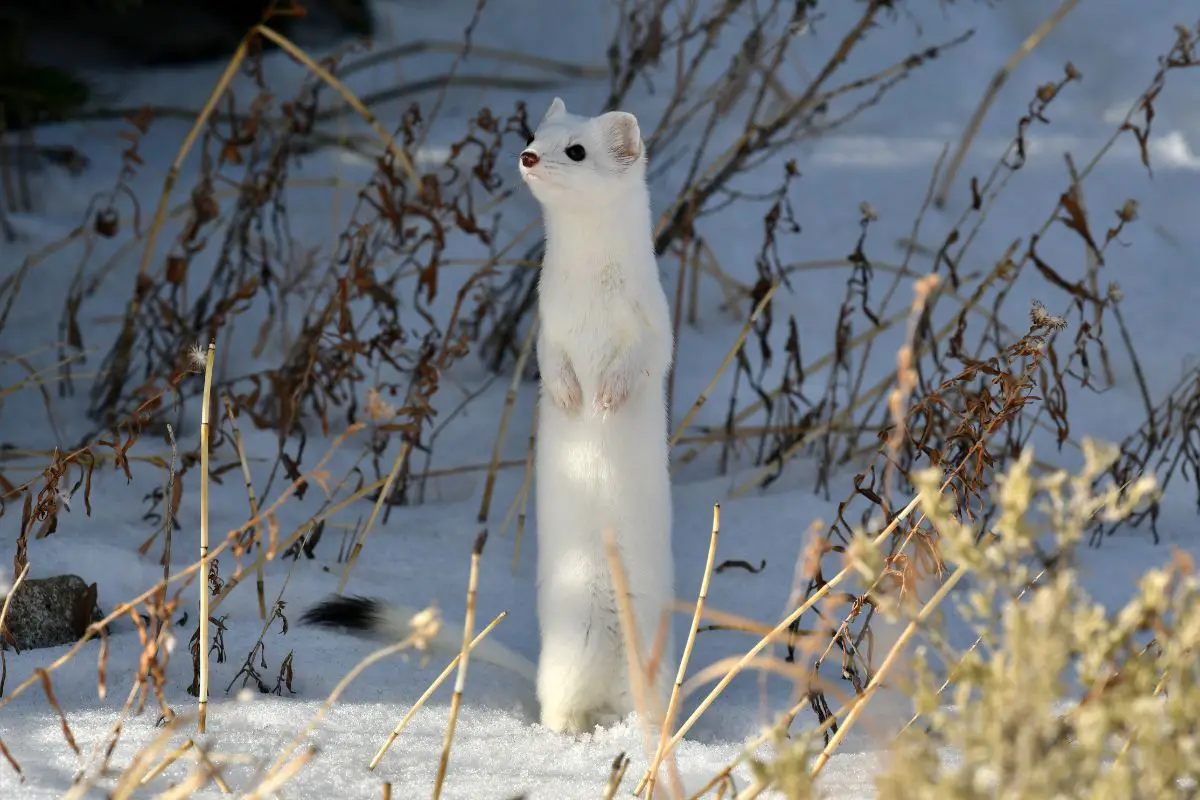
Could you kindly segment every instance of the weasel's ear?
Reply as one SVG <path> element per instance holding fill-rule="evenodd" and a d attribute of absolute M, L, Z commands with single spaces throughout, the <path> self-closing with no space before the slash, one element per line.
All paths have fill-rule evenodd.
<path fill-rule="evenodd" d="M 632 113 L 618 111 L 612 111 L 600 115 L 599 122 L 610 151 L 619 164 L 626 165 L 634 164 L 642 155 L 643 148 L 638 121 Z"/>
<path fill-rule="evenodd" d="M 560 97 L 556 96 L 550 105 L 541 122 L 542 125 L 549 120 L 566 112 L 565 102 Z"/>

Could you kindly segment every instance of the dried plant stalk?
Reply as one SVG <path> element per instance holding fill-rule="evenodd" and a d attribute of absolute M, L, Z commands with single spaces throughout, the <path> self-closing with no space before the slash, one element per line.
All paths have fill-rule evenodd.
<path fill-rule="evenodd" d="M 276 795 L 280 788 L 299 773 L 302 768 L 315 757 L 317 751 L 315 746 L 310 746 L 267 776 L 261 784 L 245 796 L 245 800 L 255 800 Z"/>
<path fill-rule="evenodd" d="M 30 566 L 30 562 L 26 561 L 4 599 L 3 605 L 0 609 L 0 634 L 4 629 L 4 624 L 7 617 L 12 599 L 16 592 L 28 573 Z"/>
<path fill-rule="evenodd" d="M 147 234 L 147 240 L 139 268 L 139 277 L 146 275 L 162 227 L 165 221 L 171 193 L 178 179 L 183 163 L 201 132 L 207 124 L 216 106 L 231 84 L 247 54 L 249 39 L 248 35 L 240 43 L 206 101 L 204 107 L 193 123 L 167 173 L 152 224 Z M 135 309 L 125 318 L 130 325 L 140 304 L 140 295 L 135 292 L 134 297 Z"/>
<path fill-rule="evenodd" d="M 616 598 L 623 636 L 628 676 L 630 682 L 647 757 L 651 757 L 654 752 L 649 724 L 651 717 L 648 702 L 647 676 L 643 669 L 637 629 L 629 597 L 629 586 L 612 530 L 607 528 L 604 532 L 604 544 L 609 565 L 612 584 Z"/>
<path fill-rule="evenodd" d="M 806 692 L 790 709 L 779 716 L 775 724 L 745 745 L 739 755 L 715 775 L 703 786 L 690 796 L 687 800 L 700 800 L 713 788 L 729 778 L 735 768 L 747 758 L 753 756 L 757 749 L 775 735 L 787 729 L 803 707 L 810 704 L 809 696 Z M 832 716 L 826 724 L 831 724 Z"/>
<path fill-rule="evenodd" d="M 795 609 L 732 666 L 668 742 L 664 750 L 664 757 L 673 749 L 734 678 L 770 643 L 778 637 L 806 612 L 854 572 L 852 565 L 847 565 L 809 596 L 807 600 Z M 918 506 L 920 498 L 917 494 L 873 540 L 872 544 L 877 547 L 893 534 L 896 529 Z M 943 489 L 950 483 L 948 477 Z"/>
<path fill-rule="evenodd" d="M 710 581 L 714 566 L 720 527 L 720 503 L 713 505 L 713 518 L 710 542 L 700 589 L 687 639 L 661 728 L 659 742 L 651 765 L 635 789 L 634 794 L 639 797 L 645 788 L 647 800 L 652 799 L 658 770 L 662 761 L 669 732 L 673 724 L 682 686 L 705 606 Z M 678 774 L 672 771 L 673 790 L 676 796 L 682 796 L 682 788 Z"/>
<path fill-rule="evenodd" d="M 386 145 L 389 152 L 397 161 L 414 185 L 419 184 L 419 178 L 408 156 L 396 143 L 394 139 L 356 95 L 345 86 L 331 73 L 316 62 L 306 53 L 283 35 L 264 25 L 257 25 L 254 32 L 274 42 L 337 92 L 370 126 Z"/>
<path fill-rule="evenodd" d="M 443 748 L 440 756 L 433 794 L 434 800 L 440 798 L 445 777 L 466 679 L 475 613 L 479 563 L 487 537 L 487 531 L 483 530 L 477 537 L 472 549 L 463 636 L 456 676 L 456 681 L 451 703 L 450 713 Z"/>
<path fill-rule="evenodd" d="M 994 75 L 970 120 L 959 146 L 945 174 L 934 201 L 938 209 L 944 206 L 952 184 L 988 109 L 1012 72 L 1078 4 L 1079 0 L 1064 0 L 1051 16 L 1044 20 L 1041 25 L 1023 41 L 1020 47 L 1014 52 Z"/>
<path fill-rule="evenodd" d="M 26 562 L 5 596 L 3 605 L 0 609 L 0 637 L 4 636 L 5 623 L 13 596 L 25 578 L 30 568 L 30 561 Z M 0 739 L 0 753 L 16 772 L 23 777 L 22 770 L 7 748 L 1 736 Z M 5 658 L 4 651 L 0 649 L 0 660 Z"/>
<path fill-rule="evenodd" d="M 189 738 L 168 754 L 153 768 L 144 775 L 138 782 L 143 785 L 155 779 L 173 764 L 190 749 L 195 745 L 194 740 Z"/>
<path fill-rule="evenodd" d="M 251 516 L 253 518 L 258 516 L 258 506 L 247 458 L 244 449 L 240 429 L 237 423 L 236 412 L 227 392 L 222 397 L 232 430 L 232 439 L 239 459 L 245 485 Z M 264 569 L 262 555 L 261 527 L 256 525 L 250 529 L 256 545 L 256 585 L 260 619 L 266 620 Z"/>
<path fill-rule="evenodd" d="M 248 521 L 230 531 L 225 540 L 209 553 L 213 558 L 232 544 L 238 536 L 254 524 L 259 523 L 266 517 L 275 513 L 296 491 L 300 485 L 312 479 L 313 475 L 319 473 L 344 441 L 363 429 L 365 423 L 357 422 L 339 435 L 328 451 L 311 471 L 295 479 L 259 517 Z M 101 620 L 90 624 L 83 635 L 64 653 L 46 667 L 45 671 L 53 673 L 74 659 L 92 638 L 99 635 L 110 624 L 118 618 L 129 615 L 131 611 L 161 590 L 163 582 L 158 582 L 131 599 L 122 603 Z M 361 489 L 303 524 L 280 545 L 285 549 L 299 539 L 316 522 L 334 515 L 371 491 L 382 482 L 376 482 Z M 0 711 L 40 681 L 39 675 L 34 674 L 23 681 L 10 692 L 0 698 Z M 166 584 L 182 581 L 201 571 L 205 564 L 199 560 L 174 574 Z M 243 572 L 239 572 L 236 577 L 242 577 Z"/>
<path fill-rule="evenodd" d="M 504 408 L 502 413 L 489 467 L 478 517 L 480 523 L 486 522 L 488 515 L 505 437 L 526 364 L 532 351 L 538 328 L 538 322 L 535 318 L 522 345 L 506 395 Z"/>
<path fill-rule="evenodd" d="M 169 580 L 172 555 L 173 531 L 177 506 L 175 498 L 177 475 L 178 449 L 172 424 L 168 423 L 165 427 L 171 451 L 168 473 L 164 490 L 164 500 L 165 510 L 162 531 L 164 542 L 162 555 L 163 579 L 163 587 L 158 599 L 159 604 L 165 604 L 167 599 L 166 581 Z M 163 628 L 170 624 L 168 619 L 160 618 L 158 622 L 156 637 L 160 635 Z"/>
<path fill-rule="evenodd" d="M 424 705 L 436 690 L 443 683 L 459 662 L 462 653 L 456 655 L 414 704 L 397 725 L 368 765 L 369 769 L 374 770 L 388 750 L 412 718 Z M 495 626 L 507 616 L 508 611 L 502 611 L 471 641 L 468 650 L 473 649 L 488 635 Z"/>
<path fill-rule="evenodd" d="M 197 725 L 200 733 L 206 732 L 209 673 L 209 644 L 210 638 L 209 615 L 209 515 L 209 460 L 211 392 L 213 367 L 215 362 L 215 340 L 210 340 L 205 359 L 204 386 L 202 400 L 200 435 L 200 560 L 201 566 L 199 580 L 200 597 L 199 604 L 200 612 L 199 661 L 200 667 L 198 713 Z"/>
<path fill-rule="evenodd" d="M 154 738 L 135 753 L 131 761 L 120 774 L 115 785 L 107 796 L 113 800 L 127 800 L 142 785 L 150 779 L 143 780 L 143 776 L 151 767 L 152 760 L 165 750 L 171 737 L 175 734 L 184 716 L 180 715 L 169 721 L 158 731 Z M 81 781 L 62 800 L 68 800 L 68 797 L 82 797 L 87 790 Z M 170 764 L 166 764 L 161 766 L 164 770 Z"/>
<path fill-rule="evenodd" d="M 603 800 L 613 800 L 623 780 L 629 765 L 630 761 L 623 751 L 617 755 L 612 764 L 610 772 L 610 776 L 605 788 L 603 796 Z"/>
<path fill-rule="evenodd" d="M 670 442 L 671 447 L 675 446 L 680 438 L 690 425 L 699 411 L 707 401 L 709 394 L 719 381 L 745 342 L 752 327 L 773 296 L 780 284 L 776 282 L 771 285 L 757 304 L 754 310 L 743 326 L 737 338 L 711 379 L 687 413 L 672 436 Z"/>
<path fill-rule="evenodd" d="M 439 623 L 432 608 L 419 613 L 422 619 L 418 622 L 414 617 L 414 631 L 401 641 L 377 649 L 361 660 L 341 679 L 303 729 L 298 732 L 279 754 L 266 773 L 263 783 L 256 792 L 248 796 L 255 796 L 264 791 L 263 786 L 273 785 L 276 777 L 288 772 L 297 759 L 305 757 L 303 753 L 295 759 L 287 760 L 330 710 L 346 689 L 364 670 L 385 657 L 426 642 L 434 634 Z"/>
<path fill-rule="evenodd" d="M 199 766 L 202 767 L 201 773 L 207 778 L 212 780 L 218 787 L 223 794 L 231 794 L 232 790 L 222 776 L 219 768 L 213 761 L 209 755 L 203 748 L 198 747 L 194 749 Z"/>
<path fill-rule="evenodd" d="M 968 655 L 976 650 L 984 639 L 981 633 L 961 655 L 953 668 L 947 672 L 947 676 L 935 693 L 939 698 L 954 680 L 956 670 L 958 670 Z M 1034 587 L 1046 574 L 1046 570 L 1042 570 L 1015 596 L 1014 601 L 1020 601 L 1030 589 Z M 896 735 L 902 734 L 918 720 L 921 716 L 920 712 L 916 712 Z"/>
<path fill-rule="evenodd" d="M 817 758 L 812 768 L 812 775 L 818 775 L 874 695 L 879 686 L 898 658 L 899 654 L 920 625 L 932 614 L 969 569 L 965 564 L 954 570 L 914 618 L 907 625 L 891 648 L 859 698 L 849 711 L 846 717 Z"/>
<path fill-rule="evenodd" d="M 411 442 L 406 440 L 402 444 L 390 471 L 382 487 L 366 523 L 359 535 L 348 557 L 336 590 L 338 594 L 343 593 L 351 571 L 356 563 L 369 533 L 372 529 L 382 507 L 390 493 L 397 477 L 411 450 Z"/>
<path fill-rule="evenodd" d="M 516 574 L 518 566 L 525 528 L 527 506 L 534 475 L 535 461 L 537 428 L 539 413 L 539 409 L 536 403 L 531 418 L 531 425 L 528 439 L 522 486 L 515 501 L 515 506 L 518 510 L 517 515 L 512 562 L 512 574 Z"/>

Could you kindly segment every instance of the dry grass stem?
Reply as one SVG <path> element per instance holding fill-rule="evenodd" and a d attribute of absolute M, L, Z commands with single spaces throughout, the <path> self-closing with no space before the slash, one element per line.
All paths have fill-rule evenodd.
<path fill-rule="evenodd" d="M 30 570 L 31 562 L 27 561 L 17 575 L 12 585 L 7 592 L 4 599 L 3 605 L 0 609 L 0 633 L 4 632 L 4 626 L 10 607 L 12 600 L 21 584 Z"/>
<path fill-rule="evenodd" d="M 918 629 L 940 605 L 957 583 L 970 570 L 965 566 L 960 566 L 953 571 L 920 610 L 916 617 L 907 624 L 873 675 L 862 695 L 856 698 L 857 702 L 851 708 L 845 718 L 817 758 L 812 768 L 813 775 L 819 774 L 846 735 L 863 712 L 908 642 Z"/>
<path fill-rule="evenodd" d="M 210 340 L 204 360 L 204 385 L 202 399 L 200 438 L 200 554 L 201 573 L 198 583 L 200 593 L 199 606 L 200 621 L 199 654 L 200 673 L 197 726 L 200 733 L 206 732 L 209 677 L 209 655 L 210 633 L 209 610 L 210 599 L 209 568 L 209 475 L 210 423 L 212 376 L 215 360 L 215 341 Z"/>
<path fill-rule="evenodd" d="M 274 42 L 332 88 L 366 121 L 385 144 L 389 152 L 414 184 L 419 183 L 419 178 L 407 154 L 396 143 L 393 137 L 378 121 L 373 113 L 346 87 L 332 74 L 313 60 L 310 56 L 281 34 L 265 25 L 260 25 L 255 28 L 256 33 Z"/>
<path fill-rule="evenodd" d="M 602 796 L 603 800 L 612 800 L 615 798 L 629 766 L 630 760 L 623 751 L 617 755 L 612 764 L 610 771 L 610 777 L 606 784 L 604 792 Z"/>
<path fill-rule="evenodd" d="M 344 592 L 350 574 L 363 548 L 366 539 L 373 527 L 383 506 L 387 500 L 398 476 L 408 458 L 411 448 L 411 442 L 407 439 L 401 443 L 400 449 L 384 482 L 366 523 L 356 539 L 341 575 L 336 591 L 339 595 Z"/>
<path fill-rule="evenodd" d="M 507 430 L 528 359 L 533 351 L 533 345 L 537 334 L 538 322 L 536 318 L 531 324 L 521 348 L 506 395 L 505 402 L 501 416 L 486 479 L 477 522 L 483 523 L 487 521 L 492 497 Z"/>
<path fill-rule="evenodd" d="M 153 768 L 147 772 L 139 779 L 139 783 L 144 785 L 155 779 L 178 760 L 182 756 L 195 746 L 194 739 L 188 738 L 180 745 L 169 753 Z"/>
<path fill-rule="evenodd" d="M 446 679 L 455 668 L 461 657 L 461 653 L 455 656 L 412 706 L 389 735 L 384 743 L 372 759 L 368 767 L 372 770 L 376 769 L 382 758 L 410 721 Z M 502 611 L 478 634 L 471 641 L 468 650 L 473 649 L 490 633 L 493 628 L 507 616 L 508 611 Z"/>
<path fill-rule="evenodd" d="M 788 710 L 779 715 L 775 723 L 745 745 L 739 755 L 687 799 L 690 800 L 699 800 L 718 784 L 728 780 L 732 773 L 742 762 L 751 757 L 757 749 L 771 739 L 786 731 L 804 706 L 809 705 L 810 701 L 806 694 Z"/>
<path fill-rule="evenodd" d="M 5 596 L 3 605 L 0 609 L 0 641 L 2 641 L 6 634 L 5 624 L 13 597 L 28 573 L 32 562 L 26 561 Z M 14 770 L 24 779 L 23 773 L 18 763 L 13 757 L 4 742 L 3 737 L 0 737 L 0 753 Z M 0 676 L 7 673 L 5 649 L 0 645 Z"/>
<path fill-rule="evenodd" d="M 531 418 L 530 431 L 528 437 L 522 484 L 519 491 L 510 508 L 510 515 L 514 507 L 517 512 L 511 569 L 513 576 L 517 573 L 527 516 L 527 506 L 533 483 L 535 464 L 536 442 L 539 413 L 539 404 L 535 404 Z M 507 531 L 507 514 L 504 531 Z"/>
<path fill-rule="evenodd" d="M 231 427 L 233 443 L 239 460 L 250 510 L 251 517 L 258 517 L 258 506 L 248 461 L 244 450 L 240 428 L 237 422 L 236 412 L 228 394 L 223 394 L 222 397 Z M 256 564 L 256 587 L 260 619 L 266 620 L 264 565 L 261 556 L 263 548 L 260 526 L 254 526 L 248 530 L 255 544 L 257 557 Z"/>
<path fill-rule="evenodd" d="M 440 797 L 447 770 L 458 715 L 461 705 L 466 679 L 475 618 L 479 564 L 487 538 L 486 529 L 478 535 L 472 548 L 462 644 L 457 666 L 456 679 L 443 746 L 439 760 L 433 793 L 434 800 Z"/>
<path fill-rule="evenodd" d="M 611 529 L 605 529 L 604 534 L 604 544 L 622 630 L 627 669 L 627 677 L 634 700 L 647 761 L 653 758 L 654 748 L 650 725 L 652 718 L 657 717 L 658 709 L 650 709 L 647 682 L 655 680 L 656 676 L 646 674 L 640 652 L 640 639 L 630 599 L 628 583 L 617 545 Z"/>
<path fill-rule="evenodd" d="M 139 275 L 143 276 L 148 273 L 150 262 L 153 257 L 158 236 L 165 221 L 170 196 L 178 177 L 184 161 L 190 152 L 197 138 L 205 127 L 217 104 L 225 94 L 241 66 L 247 54 L 249 35 L 240 43 L 208 97 L 200 113 L 196 117 L 166 175 L 153 221 L 148 231 L 146 242 L 139 268 Z M 135 304 L 139 295 L 135 293 Z M 133 319 L 131 314 L 127 319 Z"/>
<path fill-rule="evenodd" d="M 136 752 L 132 760 L 121 773 L 109 796 L 114 800 L 128 800 L 138 788 L 149 782 L 152 778 L 143 779 L 146 774 L 152 770 L 152 764 L 155 758 L 166 749 L 171 738 L 180 726 L 183 714 L 164 724 L 151 741 Z M 89 789 L 81 782 L 76 784 L 77 788 L 72 790 L 80 796 Z M 162 770 L 168 768 L 169 764 L 162 764 Z M 156 774 L 162 774 L 160 769 Z M 202 783 L 195 787 L 200 788 Z"/>
<path fill-rule="evenodd" d="M 716 385 L 743 346 L 751 329 L 776 292 L 780 284 L 773 283 L 756 305 L 750 316 L 746 321 L 734 343 L 726 354 L 717 370 L 680 423 L 670 440 L 670 444 L 673 448 L 693 421 L 696 415 L 708 400 L 708 395 Z"/>
<path fill-rule="evenodd" d="M 944 175 L 942 183 L 937 192 L 934 203 L 939 208 L 945 205 L 951 185 L 957 176 L 958 172 L 988 109 L 1012 72 L 1078 4 L 1079 0 L 1064 0 L 1051 15 L 1046 19 L 1024 40 L 1019 48 L 1009 56 L 1005 63 L 993 76 L 988 86 L 969 122 L 958 147 Z"/>
<path fill-rule="evenodd" d="M 663 755 L 672 750 L 735 677 L 769 644 L 774 641 L 807 611 L 854 572 L 854 566 L 847 565 L 826 582 L 785 618 L 732 666 L 668 742 Z M 918 506 L 921 497 L 917 494 L 872 541 L 872 546 L 877 547 L 893 534 L 898 527 Z M 952 479 L 953 472 L 943 485 L 943 491 Z"/>
<path fill-rule="evenodd" d="M 295 760 L 287 761 L 299 746 L 305 737 L 311 733 L 337 701 L 348 686 L 366 669 L 380 660 L 403 650 L 414 647 L 424 648 L 427 637 L 432 636 L 438 624 L 437 615 L 430 608 L 421 613 L 421 621 L 414 621 L 414 632 L 401 641 L 375 650 L 356 664 L 337 684 L 317 711 L 306 725 L 283 749 L 267 771 L 263 784 L 267 785 L 273 776 L 277 776 L 287 769 Z"/>
<path fill-rule="evenodd" d="M 245 795 L 244 800 L 256 800 L 273 796 L 278 796 L 278 790 L 297 775 L 317 754 L 317 748 L 311 745 L 298 755 L 281 765 L 278 769 L 274 770 L 252 791 Z"/>
<path fill-rule="evenodd" d="M 92 638 L 96 636 L 115 620 L 127 615 L 139 605 L 162 590 L 164 582 L 159 582 L 128 601 L 120 604 L 102 619 L 89 625 L 84 635 L 63 654 L 43 670 L 53 673 L 71 661 Z M 260 514 L 259 518 L 249 520 L 230 532 L 222 543 L 209 551 L 210 559 L 215 557 L 251 526 L 262 522 L 265 517 L 271 515 L 293 495 L 300 484 L 309 479 L 305 474 L 290 484 L 270 506 Z M 345 440 L 362 429 L 362 423 L 356 423 L 338 437 L 325 455 L 314 467 L 313 472 L 320 471 Z M 0 711 L 39 681 L 41 676 L 35 674 L 23 681 L 8 694 L 0 699 Z M 194 576 L 206 565 L 199 560 L 175 573 L 166 584 L 175 583 Z M 328 516 L 369 492 L 368 487 L 324 513 Z M 305 525 L 300 528 L 286 541 L 282 543 L 285 548 L 294 542 L 309 528 Z"/>
<path fill-rule="evenodd" d="M 962 666 L 964 660 L 968 655 L 976 650 L 983 640 L 983 636 L 977 636 L 970 646 L 960 656 L 957 664 L 948 673 L 946 678 L 934 693 L 939 697 L 950 687 L 954 680 L 956 670 Z M 1015 601 L 1020 601 L 1033 586 L 1046 574 L 1045 569 L 1036 575 L 1016 596 Z M 901 734 L 913 725 L 922 715 L 916 712 L 905 724 L 897 735 Z"/>
<path fill-rule="evenodd" d="M 661 728 L 660 737 L 654 757 L 649 768 L 635 789 L 634 794 L 639 797 L 645 788 L 647 800 L 652 798 L 659 767 L 662 761 L 668 736 L 673 726 L 684 679 L 706 603 L 710 581 L 714 566 L 720 527 L 720 503 L 714 503 L 712 531 L 700 588 L 686 642 Z M 672 774 L 673 789 L 676 796 L 682 796 L 682 785 L 678 774 Z"/>

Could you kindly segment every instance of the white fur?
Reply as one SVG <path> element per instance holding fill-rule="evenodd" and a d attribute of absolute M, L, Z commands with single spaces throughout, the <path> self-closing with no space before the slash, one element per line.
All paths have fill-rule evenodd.
<path fill-rule="evenodd" d="M 541 645 L 536 682 L 542 723 L 557 732 L 577 733 L 618 720 L 635 710 L 617 606 L 603 539 L 606 529 L 614 535 L 627 579 L 642 663 L 652 655 L 659 626 L 669 623 L 674 590 L 665 380 L 673 354 L 668 302 L 660 281 L 653 246 L 644 146 L 636 118 L 620 111 L 589 118 L 568 113 L 556 97 L 526 150 L 537 155 L 539 163 L 519 170 L 543 210 L 546 250 L 539 281 L 540 329 L 536 349 L 542 380 L 536 448 L 536 499 L 538 554 L 538 611 Z M 668 634 L 651 693 L 657 694 L 657 709 L 665 708 L 673 643 Z M 585 147 L 585 159 L 574 162 L 565 153 L 575 143 Z"/>

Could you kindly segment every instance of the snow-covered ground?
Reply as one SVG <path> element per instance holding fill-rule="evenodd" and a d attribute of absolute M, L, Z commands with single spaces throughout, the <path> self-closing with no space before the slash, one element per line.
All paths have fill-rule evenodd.
<path fill-rule="evenodd" d="M 920 26 L 901 17 L 854 54 L 848 74 L 869 74 L 913 50 L 975 28 L 975 38 L 915 74 L 846 128 L 789 153 L 804 174 L 793 197 L 804 234 L 785 243 L 793 262 L 845 257 L 853 247 L 864 200 L 879 214 L 867 250 L 881 261 L 899 261 L 894 241 L 909 234 L 943 143 L 956 141 L 993 73 L 1051 10 L 1039 0 L 988 3 L 916 4 Z M 1039 228 L 1068 182 L 1063 152 L 1084 165 L 1095 153 L 1151 78 L 1179 23 L 1194 23 L 1173 0 L 1094 0 L 1081 6 L 1016 71 L 1000 92 L 943 213 L 929 212 L 922 241 L 938 243 L 966 200 L 966 176 L 987 169 L 1005 146 L 1035 86 L 1058 78 L 1069 59 L 1085 76 L 1051 107 L 1052 126 L 1031 132 L 1031 166 L 1019 173 L 979 234 L 970 271 L 987 269 L 1013 240 Z M 1195 361 L 1194 310 L 1200 302 L 1192 255 L 1200 246 L 1194 198 L 1200 184 L 1200 87 L 1187 72 L 1176 75 L 1156 104 L 1152 178 L 1140 164 L 1133 138 L 1125 135 L 1085 184 L 1087 203 L 1099 228 L 1129 196 L 1140 201 L 1140 218 L 1111 250 L 1101 280 L 1121 283 L 1127 320 L 1153 397 L 1160 398 Z M 262 628 L 249 580 L 224 603 L 226 661 L 212 661 L 208 743 L 214 752 L 251 757 L 225 770 L 231 785 L 248 787 L 260 762 L 273 760 L 372 645 L 298 624 L 301 609 L 337 587 L 340 529 L 329 529 L 314 558 L 297 562 L 284 595 L 291 628 L 266 633 L 263 675 L 270 685 L 289 650 L 294 658 L 293 694 L 244 693 L 235 675 Z M 575 741 L 538 727 L 532 688 L 513 676 L 472 661 L 446 784 L 448 798 L 592 798 L 600 796 L 614 755 L 631 756 L 626 790 L 646 766 L 639 729 L 632 721 Z M 699 459 L 681 472 L 674 491 L 678 595 L 695 597 L 709 539 L 711 505 L 722 502 L 721 557 L 768 563 L 759 575 L 733 569 L 713 577 L 709 605 L 773 624 L 784 607 L 794 565 L 812 520 L 834 518 L 837 504 L 811 492 L 812 469 L 798 462 L 765 494 L 729 497 L 752 473 L 742 468 L 716 478 L 712 460 Z M 449 712 L 450 682 L 419 712 L 374 774 L 365 766 L 390 730 L 443 666 L 392 657 L 364 671 L 311 735 L 319 754 L 280 794 L 291 798 L 373 797 L 388 779 L 402 798 L 429 794 Z M 96 643 L 53 674 L 55 691 L 84 759 L 67 748 L 58 719 L 37 686 L 0 710 L 0 734 L 23 770 L 24 782 L 0 761 L 0 796 L 59 797 L 115 720 L 142 651 L 128 622 L 115 626 L 109 644 L 106 700 L 96 698 Z M 484 473 L 472 472 L 433 481 L 424 505 L 394 510 L 370 535 L 347 591 L 421 605 L 435 601 L 449 619 L 460 621 Z M 30 543 L 31 578 L 73 572 L 97 583 L 105 612 L 161 578 L 157 545 L 143 558 L 135 550 L 150 533 L 141 498 L 162 480 L 158 470 L 135 462 L 133 483 L 109 467 L 95 475 L 90 520 L 76 501 L 52 536 Z M 14 274 L 24 259 L 77 227 L 93 194 L 111 188 L 119 163 L 121 122 L 93 122 L 45 129 L 39 142 L 73 144 L 93 161 L 82 177 L 42 176 L 35 212 L 11 216 L 22 240 L 0 244 L 0 280 Z M 612 8 L 594 18 L 569 3 L 508 0 L 484 11 L 475 42 L 591 64 L 603 64 Z M 510 569 L 514 540 L 496 530 L 523 479 L 520 468 L 500 472 L 479 582 L 479 624 L 506 608 L 510 615 L 491 635 L 532 659 L 536 656 L 533 517 L 515 575 Z M 676 751 L 684 783 L 696 789 L 729 762 L 787 702 L 787 684 L 747 675 L 736 679 Z M 300 186 L 288 192 L 293 235 L 325 256 L 371 166 L 323 151 L 306 160 L 294 179 L 336 178 L 336 188 Z M 78 241 L 38 262 L 0 339 L 4 355 L 27 353 L 58 338 L 63 290 L 85 255 Z M 678 408 L 686 408 L 709 381 L 742 321 L 721 310 L 718 288 L 705 282 L 700 325 L 683 329 L 675 390 Z M 608 88 L 599 80 L 522 93 L 466 85 L 450 91 L 429 145 L 434 149 L 483 104 L 502 114 L 525 98 L 535 120 L 556 93 L 575 111 L 598 107 Z M 158 104 L 199 109 L 224 65 L 145 74 L 93 76 L 118 105 Z M 1071 410 L 1074 432 L 1119 441 L 1142 420 L 1140 394 L 1122 351 L 1113 364 L 1117 385 L 1102 394 L 1075 393 Z M 777 321 L 794 312 L 810 348 L 828 345 L 844 284 L 844 270 L 802 271 L 777 297 Z M 488 460 L 508 379 L 493 382 L 439 437 L 433 467 L 445 468 Z M 1088 584 L 1105 601 L 1119 602 L 1142 570 L 1169 557 L 1140 533 L 1113 539 L 1079 557 Z M 417 2 L 378 3 L 384 25 L 376 47 L 420 38 L 457 39 L 475 1 Z M 93 349 L 85 369 L 95 369 L 118 329 L 108 316 L 123 309 L 142 251 L 131 247 L 84 306 L 84 342 Z M 736 204 L 703 224 L 718 259 L 736 278 L 751 280 L 762 208 Z M 870 778 L 884 747 L 863 724 L 823 771 L 822 786 L 841 800 L 873 796 Z M 132 183 L 145 223 L 190 122 L 160 119 L 139 148 L 145 163 Z M 21 448 L 48 448 L 56 438 L 39 392 L 29 389 L 3 399 L 0 441 Z M 783 73 L 797 87 L 821 65 L 860 3 L 831 6 Z M 351 87 L 364 95 L 446 69 L 447 57 L 423 56 L 357 73 Z M 1189 485 L 1170 493 L 1159 526 L 1169 542 L 1200 555 Z M 233 472 L 211 490 L 213 539 L 246 520 L 246 495 Z M 187 475 L 172 568 L 181 570 L 194 560 L 198 493 L 194 468 Z M 168 700 L 177 711 L 192 709 L 189 626 L 181 628 L 169 675 Z M 1058 314 L 1067 306 L 1035 277 L 1018 281 L 1002 321 L 1024 331 L 1029 300 L 1039 296 Z M 437 399 L 444 416 L 489 377 L 477 360 L 457 364 Z M 66 446 L 85 433 L 86 375 L 74 397 L 53 397 L 53 416 Z M 1073 235 L 1054 235 L 1038 251 L 1071 279 L 1083 275 L 1083 247 Z M 692 670 L 748 648 L 749 636 L 725 632 L 699 636 Z M 118 770 L 156 733 L 153 711 L 128 721 L 111 762 Z M 503 456 L 523 459 L 535 389 L 521 388 Z M 62 647 L 7 656 L 7 691 L 67 651 Z M 258 486 L 263 486 L 277 442 L 243 421 L 243 434 Z M 290 531 L 312 516 L 321 497 L 314 491 L 279 510 L 280 530 Z M 501 228 L 515 234 L 537 211 L 527 192 L 516 193 Z M 282 97 L 303 71 L 275 52 L 265 62 Z M 731 383 L 725 378 L 695 424 L 720 425 Z M 94 272 L 128 239 L 128 226 L 115 241 L 97 240 L 85 268 Z M 651 124 L 663 101 L 641 87 L 628 106 Z M 286 560 L 266 568 L 268 603 L 294 566 Z M 467 60 L 464 74 L 513 74 L 513 64 Z M 330 473 L 340 479 L 361 448 L 356 440 L 330 461 Z M 10 505 L 0 536 L 0 551 L 11 552 L 18 514 Z M 334 519 L 347 526 L 367 518 L 371 505 L 361 500 Z M 1069 447 L 1057 455 L 1041 437 L 1039 455 L 1075 468 L 1079 460 Z M 182 778 L 191 762 L 184 757 L 153 784 L 159 790 Z M 198 437 L 194 401 L 180 441 L 189 450 Z M 29 480 L 36 461 L 3 467 L 9 480 Z M 774 187 L 779 170 L 768 168 L 750 177 L 760 191 Z M 884 337 L 875 360 L 889 368 L 896 339 Z M 674 169 L 654 198 L 661 209 L 680 175 Z M 308 443 L 307 469 L 331 440 L 313 436 Z M 188 188 L 199 165 L 192 155 L 177 185 Z M 134 452 L 166 454 L 162 441 L 146 439 Z M 229 375 L 253 366 L 248 355 L 233 354 Z M 388 128 L 401 105 L 374 109 Z M 6 386 L 21 374 L 10 364 L 0 374 Z M 53 352 L 41 352 L 33 362 L 51 365 Z M 664 278 L 673 286 L 674 264 L 664 264 Z M 689 620 L 675 619 L 679 642 Z M 813 723 L 806 710 L 795 725 Z"/>

